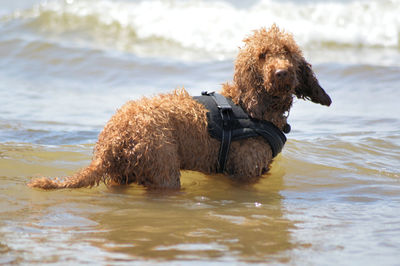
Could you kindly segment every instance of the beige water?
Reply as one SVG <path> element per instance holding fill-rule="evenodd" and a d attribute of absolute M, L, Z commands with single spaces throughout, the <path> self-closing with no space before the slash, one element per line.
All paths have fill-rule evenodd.
<path fill-rule="evenodd" d="M 24 144 L 2 144 L 0 166 L 2 170 L 1 186 L 1 232 L 1 263 L 91 263 L 95 264 L 144 263 L 188 262 L 237 263 L 259 263 L 306 264 L 311 263 L 334 264 L 336 260 L 369 264 L 385 258 L 389 264 L 397 264 L 397 249 L 399 242 L 399 176 L 395 173 L 373 171 L 348 163 L 354 169 L 350 171 L 336 166 L 308 163 L 298 158 L 307 147 L 296 141 L 289 141 L 283 156 L 279 156 L 273 166 L 271 173 L 261 178 L 258 183 L 245 185 L 234 182 L 223 175 L 207 176 L 194 172 L 183 172 L 181 191 L 148 191 L 138 186 L 114 187 L 108 188 L 103 185 L 92 189 L 66 190 L 48 192 L 29 188 L 25 185 L 31 175 L 41 174 L 51 176 L 73 173 L 77 166 L 88 164 L 92 145 L 47 147 Z M 338 155 L 327 150 L 318 152 L 321 156 L 334 157 Z M 367 247 L 373 242 L 374 251 Z"/>
<path fill-rule="evenodd" d="M 278 161 L 272 175 L 263 179 L 259 184 L 246 186 L 235 183 L 223 176 L 206 176 L 193 172 L 183 172 L 182 182 L 183 186 L 182 191 L 149 191 L 137 186 L 118 187 L 108 188 L 103 185 L 95 189 L 66 190 L 50 192 L 29 189 L 25 185 L 25 181 L 17 178 L 10 182 L 13 176 L 21 176 L 21 168 L 28 173 L 40 172 L 52 176 L 62 173 L 73 173 L 74 166 L 78 163 L 86 164 L 90 147 L 63 147 L 59 150 L 28 146 L 15 146 L 3 145 L 1 150 L 8 150 L 2 154 L 2 166 L 5 162 L 10 170 L 0 183 L 2 190 L 2 206 L 1 219 L 7 221 L 2 225 L 1 236 L 3 257 L 2 262 L 102 262 L 111 262 L 154 259 L 159 260 L 206 260 L 226 262 L 237 260 L 246 262 L 287 261 L 289 257 L 280 253 L 293 248 L 297 245 L 291 242 L 289 231 L 296 227 L 294 223 L 286 218 L 280 192 L 284 186 L 282 177 L 284 171 Z M 21 157 L 30 159 L 21 161 Z"/>

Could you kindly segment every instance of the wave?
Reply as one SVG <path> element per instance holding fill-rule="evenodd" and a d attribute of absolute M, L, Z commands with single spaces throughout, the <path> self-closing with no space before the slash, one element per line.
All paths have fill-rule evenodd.
<path fill-rule="evenodd" d="M 374 0 L 343 2 L 303 2 L 268 0 L 261 0 L 248 7 L 238 7 L 230 3 L 221 1 L 209 2 L 194 0 L 187 1 L 169 0 L 140 1 L 134 2 L 104 0 L 100 1 L 88 0 L 66 0 L 64 1 L 46 1 L 29 9 L 15 12 L 0 19 L 2 31 L 17 32 L 30 32 L 40 36 L 60 41 L 143 54 L 160 53 L 180 53 L 183 48 L 193 53 L 199 52 L 200 57 L 206 54 L 217 53 L 223 56 L 235 53 L 243 38 L 253 30 L 276 23 L 281 27 L 292 33 L 303 48 L 322 47 L 363 47 L 400 48 L 400 0 Z"/>

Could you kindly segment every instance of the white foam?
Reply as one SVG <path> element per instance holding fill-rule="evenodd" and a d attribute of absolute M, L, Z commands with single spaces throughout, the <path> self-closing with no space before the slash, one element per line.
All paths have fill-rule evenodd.
<path fill-rule="evenodd" d="M 292 33 L 302 47 L 326 46 L 379 47 L 400 48 L 400 0 L 377 0 L 334 2 L 299 3 L 292 1 L 262 0 L 247 8 L 239 8 L 227 2 L 220 1 L 212 2 L 207 2 L 196 0 L 160 0 L 133 2 L 104 0 L 100 1 L 86 0 L 67 0 L 65 1 L 47 1 L 31 10 L 22 13 L 22 18 L 38 19 L 38 27 L 53 33 L 61 33 L 79 31 L 88 39 L 93 42 L 101 43 L 108 39 L 107 45 L 113 44 L 118 49 L 139 51 L 145 49 L 146 45 L 157 42 L 171 43 L 191 50 L 222 54 L 235 53 L 243 38 L 253 30 L 262 27 L 268 27 L 273 23 L 277 23 L 281 27 Z M 137 44 L 142 43 L 141 49 Z"/>

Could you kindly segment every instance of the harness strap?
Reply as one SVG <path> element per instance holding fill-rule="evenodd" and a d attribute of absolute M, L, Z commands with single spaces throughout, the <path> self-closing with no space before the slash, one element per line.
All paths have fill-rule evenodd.
<path fill-rule="evenodd" d="M 232 106 L 229 103 L 225 97 L 220 94 L 213 92 L 208 93 L 210 92 L 204 91 L 206 92 L 202 92 L 202 95 L 206 95 L 211 96 L 217 105 L 218 108 L 223 111 L 230 111 L 232 110 Z"/>
<path fill-rule="evenodd" d="M 202 92 L 202 95 L 206 95 L 210 96 L 215 102 L 219 110 L 223 121 L 222 128 L 222 135 L 221 142 L 218 159 L 218 167 L 217 172 L 222 173 L 225 171 L 226 164 L 229 152 L 229 150 L 232 138 L 232 130 L 230 124 L 231 118 L 232 108 L 225 97 L 221 95 L 214 92 L 209 93 L 205 91 L 206 92 Z"/>
<path fill-rule="evenodd" d="M 211 137 L 218 139 L 221 143 L 218 155 L 218 159 L 217 172 L 222 174 L 225 170 L 231 142 L 234 141 L 260 136 L 269 143 L 274 158 L 282 149 L 286 141 L 286 138 L 282 131 L 270 122 L 253 119 L 247 115 L 241 107 L 234 104 L 232 100 L 214 92 L 208 92 L 202 92 L 202 96 L 193 96 L 194 99 L 205 106 L 208 110 L 207 114 L 208 124 L 208 129 Z M 287 123 L 283 131 L 287 134 L 290 130 L 290 127 Z"/>

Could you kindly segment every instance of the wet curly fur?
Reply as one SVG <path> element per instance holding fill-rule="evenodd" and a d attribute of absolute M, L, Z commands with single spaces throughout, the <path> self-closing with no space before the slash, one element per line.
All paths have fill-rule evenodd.
<path fill-rule="evenodd" d="M 152 188 L 180 188 L 180 169 L 199 171 L 208 174 L 216 173 L 218 166 L 218 154 L 220 143 L 209 136 L 207 127 L 206 108 L 191 98 L 183 88 L 170 93 L 128 102 L 113 115 L 100 134 L 94 149 L 93 159 L 90 165 L 72 176 L 63 180 L 44 178 L 33 179 L 28 186 L 47 189 L 91 187 L 102 182 L 106 184 L 125 184 L 136 183 Z M 331 102 L 330 98 L 319 85 L 310 65 L 306 61 L 291 35 L 281 30 L 274 24 L 268 31 L 263 27 L 244 40 L 245 44 L 240 50 L 236 60 L 233 82 L 223 84 L 221 95 L 232 98 L 234 103 L 240 105 L 252 118 L 270 121 L 281 129 L 286 125 L 287 115 L 295 96 L 328 106 Z M 239 179 L 248 180 L 261 175 L 268 170 L 273 158 L 270 146 L 262 137 L 232 142 L 225 173 Z"/>

